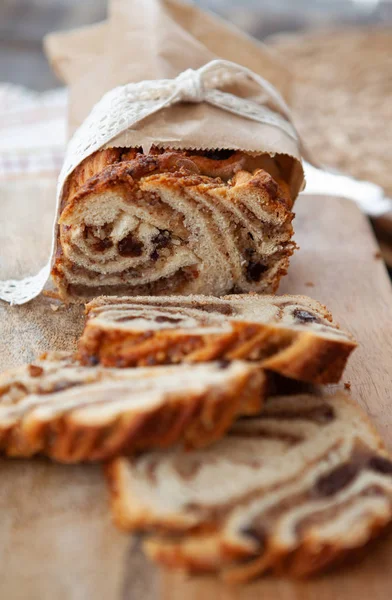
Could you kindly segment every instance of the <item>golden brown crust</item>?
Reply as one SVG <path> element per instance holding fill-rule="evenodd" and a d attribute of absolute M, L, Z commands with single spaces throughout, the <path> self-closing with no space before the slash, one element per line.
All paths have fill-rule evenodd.
<path fill-rule="evenodd" d="M 82 163 L 74 170 L 69 179 L 64 195 L 62 209 L 65 205 L 77 192 L 81 188 L 93 177 L 110 165 L 116 163 L 120 159 L 121 153 L 121 149 L 117 148 L 112 148 L 97 152 L 96 152 L 82 161 Z"/>
<path fill-rule="evenodd" d="M 159 364 L 174 364 L 182 362 L 203 362 L 220 359 L 247 359 L 251 355 L 252 359 L 260 360 L 262 367 L 293 379 L 321 384 L 339 382 L 349 356 L 355 347 L 355 343 L 314 338 L 305 332 L 282 331 L 272 325 L 260 326 L 237 322 L 233 324 L 233 331 L 229 333 L 192 336 L 191 334 L 162 331 L 151 335 L 143 334 L 134 337 L 118 331 L 112 332 L 101 331 L 92 324 L 87 324 L 79 344 L 79 354 L 81 361 L 85 364 L 97 361 L 103 365 L 114 367 L 126 367 Z"/>
<path fill-rule="evenodd" d="M 181 169 L 209 178 L 219 178 L 227 182 L 233 178 L 233 185 L 246 184 L 257 170 L 263 173 L 256 184 L 265 189 L 268 194 L 268 198 L 277 198 L 290 209 L 293 203 L 290 196 L 288 184 L 276 174 L 274 178 L 266 171 L 262 170 L 263 160 L 258 157 L 253 157 L 238 151 L 229 154 L 227 158 L 220 158 L 220 152 L 202 152 L 196 153 L 190 150 L 164 150 L 153 147 L 148 155 L 143 154 L 141 150 L 133 149 L 112 148 L 95 152 L 83 161 L 70 176 L 69 185 L 66 196 L 66 203 L 89 182 L 91 192 L 99 182 L 104 186 L 110 182 L 112 172 L 114 181 L 124 173 L 136 180 L 155 171 L 164 172 L 175 172 Z M 111 171 L 106 168 L 116 165 L 122 164 L 122 168 L 117 171 Z M 91 178 L 97 178 L 91 183 Z"/>
<path fill-rule="evenodd" d="M 363 542 L 349 548 L 342 548 L 337 545 L 326 544 L 315 547 L 310 540 L 305 540 L 303 545 L 290 554 L 276 548 L 270 550 L 261 557 L 251 558 L 225 550 L 221 545 L 218 534 L 213 532 L 196 534 L 180 543 L 174 539 L 157 536 L 153 536 L 146 539 L 143 545 L 144 550 L 149 558 L 165 567 L 172 569 L 180 569 L 190 574 L 216 574 L 229 584 L 236 585 L 248 582 L 267 573 L 299 579 L 308 578 L 329 571 L 348 560 L 352 561 L 363 553 L 386 528 L 390 528 L 390 516 L 384 518 L 374 519 L 371 529 Z M 120 527 L 122 523 L 116 522 Z"/>
<path fill-rule="evenodd" d="M 356 342 L 349 336 L 329 337 L 315 330 L 281 324 L 234 320 L 228 313 L 223 329 L 204 333 L 202 327 L 194 331 L 180 328 L 154 328 L 152 319 L 150 329 L 147 322 L 143 330 L 132 330 L 132 317 L 128 329 L 117 326 L 115 321 L 107 326 L 98 319 L 94 319 L 95 311 L 107 303 L 108 308 L 117 303 L 126 308 L 127 299 L 97 299 L 86 305 L 87 321 L 78 346 L 79 357 L 83 364 L 100 364 L 111 367 L 129 367 L 159 364 L 174 364 L 184 362 L 196 363 L 222 359 L 227 360 L 239 359 L 260 361 L 261 367 L 290 378 L 313 383 L 337 383 L 340 379 L 349 356 L 356 346 Z M 318 305 L 320 318 L 330 324 L 332 317 L 326 308 Z M 291 301 L 294 307 L 296 297 L 290 296 L 276 297 L 276 302 L 286 303 Z M 135 298 L 141 305 L 141 310 L 145 309 L 153 299 L 147 297 L 144 306 L 141 298 Z M 230 308 L 230 298 L 242 298 L 239 296 L 222 298 Z M 302 299 L 297 296 L 297 303 Z M 205 302 L 212 301 L 207 297 Z"/>
<path fill-rule="evenodd" d="M 217 364 L 217 371 L 222 372 L 221 383 L 210 380 L 207 373 L 205 385 L 166 385 L 159 369 L 147 372 L 130 371 L 129 376 L 102 369 L 83 368 L 68 355 L 60 356 L 55 355 L 37 361 L 30 365 L 2 375 L 0 382 L 0 452 L 8 456 L 25 457 L 41 454 L 61 462 L 100 461 L 122 454 L 131 454 L 137 451 L 155 448 L 165 448 L 180 441 L 190 447 L 204 446 L 220 438 L 239 414 L 254 414 L 260 411 L 267 389 L 267 379 L 259 369 L 239 369 L 230 373 Z M 163 373 L 163 377 L 172 377 L 174 384 L 178 377 L 184 377 L 178 372 Z M 145 380 L 147 387 L 136 387 Z"/>
<path fill-rule="evenodd" d="M 60 223 L 65 220 L 77 203 L 86 196 L 93 193 L 101 193 L 112 189 L 117 185 L 126 184 L 132 189 L 137 181 L 146 176 L 157 175 L 160 180 L 179 185 L 185 176 L 189 185 L 208 184 L 214 188 L 227 186 L 247 189 L 250 186 L 257 190 L 264 205 L 272 212 L 277 211 L 284 217 L 292 202 L 288 190 L 288 186 L 283 180 L 279 180 L 279 185 L 266 171 L 259 169 L 252 173 L 238 168 L 242 163 L 239 157 L 225 161 L 219 161 L 198 156 L 194 157 L 180 151 L 167 151 L 161 154 L 143 154 L 137 153 L 132 160 L 120 161 L 121 155 L 119 149 L 112 149 L 101 152 L 97 152 L 83 161 L 71 177 L 71 186 L 69 192 L 68 199 L 64 204 L 65 209 L 61 216 Z M 227 176 L 227 183 L 220 179 L 224 172 Z"/>

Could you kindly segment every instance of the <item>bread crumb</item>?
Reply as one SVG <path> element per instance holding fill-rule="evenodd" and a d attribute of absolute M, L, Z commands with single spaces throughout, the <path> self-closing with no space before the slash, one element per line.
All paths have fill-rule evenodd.
<path fill-rule="evenodd" d="M 42 293 L 44 297 L 50 298 L 56 300 L 61 300 L 59 293 L 53 290 L 45 290 Z"/>
<path fill-rule="evenodd" d="M 314 287 L 314 283 L 310 281 L 306 282 L 305 281 L 305 286 L 310 287 Z"/>
<path fill-rule="evenodd" d="M 60 306 L 59 305 L 51 304 L 50 303 L 50 308 L 55 312 L 59 310 Z"/>
<path fill-rule="evenodd" d="M 349 390 L 351 390 L 351 382 L 347 381 L 348 382 L 344 382 L 344 389 Z"/>
<path fill-rule="evenodd" d="M 374 253 L 374 258 L 377 260 L 382 259 L 382 255 L 381 250 L 380 252 L 379 250 Z"/>

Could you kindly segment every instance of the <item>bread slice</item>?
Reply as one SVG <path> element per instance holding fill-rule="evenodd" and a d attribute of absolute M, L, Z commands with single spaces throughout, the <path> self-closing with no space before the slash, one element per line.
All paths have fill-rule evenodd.
<path fill-rule="evenodd" d="M 103 294 L 117 295 L 206 293 L 220 295 L 234 291 L 272 292 L 277 289 L 281 276 L 285 274 L 294 249 L 292 219 L 292 201 L 287 183 L 282 178 L 278 161 L 266 155 L 252 157 L 243 152 L 168 150 L 154 148 L 146 155 L 139 149 L 111 148 L 94 153 L 78 166 L 68 180 L 62 199 L 55 261 L 52 274 L 62 299 L 68 302 L 78 302 Z"/>
<path fill-rule="evenodd" d="M 27 365 L 7 372 L 0 376 L 0 451 L 10 456 L 25 457 L 40 453 L 62 462 L 75 462 L 87 460 L 103 460 L 121 453 L 131 453 L 137 450 L 169 446 L 179 440 L 191 447 L 202 446 L 222 436 L 238 414 L 252 414 L 259 412 L 266 392 L 267 380 L 261 369 L 241 361 L 131 369 L 110 369 L 81 366 L 70 354 L 54 353 Z"/>
<path fill-rule="evenodd" d="M 319 383 L 331 383 L 339 381 L 349 355 L 356 345 L 354 339 L 339 328 L 326 308 L 314 300 L 303 296 L 268 296 L 248 294 L 227 296 L 222 298 L 204 296 L 174 297 L 100 297 L 86 305 L 87 323 L 79 344 L 80 359 L 86 364 L 101 363 L 106 366 L 127 367 L 131 366 L 185 362 L 201 362 L 219 359 L 261 360 L 264 368 L 298 380 Z"/>
<path fill-rule="evenodd" d="M 362 546 L 386 527 L 392 518 L 392 462 L 374 428 L 360 408 L 342 392 L 332 396 L 298 395 L 269 398 L 260 417 L 236 422 L 226 437 L 207 449 L 187 453 L 176 447 L 163 452 L 150 452 L 132 459 L 118 458 L 107 466 L 113 512 L 116 523 L 125 530 L 149 532 L 144 547 L 149 556 L 166 565 L 191 571 L 199 570 L 216 571 L 232 581 L 243 581 L 269 571 L 299 576 L 310 575 L 323 569 Z"/>

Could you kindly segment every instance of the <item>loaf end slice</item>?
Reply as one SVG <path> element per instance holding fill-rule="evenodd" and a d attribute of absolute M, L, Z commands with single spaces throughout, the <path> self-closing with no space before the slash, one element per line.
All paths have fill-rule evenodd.
<path fill-rule="evenodd" d="M 114 518 L 119 526 L 129 531 L 146 532 L 145 549 L 150 557 L 164 565 L 189 571 L 212 571 L 233 582 L 245 581 L 270 571 L 297 577 L 312 575 L 355 553 L 386 528 L 392 520 L 392 461 L 377 433 L 361 409 L 344 394 L 332 396 L 299 395 L 268 399 L 260 417 L 236 422 L 225 438 L 206 449 L 185 453 L 178 447 L 161 453 L 150 452 L 134 459 L 118 458 L 107 466 Z"/>
<path fill-rule="evenodd" d="M 296 246 L 292 239 L 293 200 L 279 162 L 266 155 L 250 156 L 245 153 L 223 150 L 208 152 L 153 148 L 145 155 L 140 148 L 126 149 L 114 148 L 98 151 L 85 159 L 69 176 L 62 194 L 56 241 L 56 256 L 51 275 L 64 302 L 81 302 L 101 295 L 156 295 L 206 293 L 219 296 L 235 289 L 239 292 L 255 291 L 263 293 L 276 291 L 281 277 L 287 272 L 290 257 Z"/>

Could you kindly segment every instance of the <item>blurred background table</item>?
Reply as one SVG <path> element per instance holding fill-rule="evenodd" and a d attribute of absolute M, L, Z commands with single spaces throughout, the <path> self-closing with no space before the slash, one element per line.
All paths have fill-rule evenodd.
<path fill-rule="evenodd" d="M 106 10 L 106 0 L 15 0 L 0 0 L 0 80 L 10 82 L 41 91 L 55 87 L 58 83 L 47 62 L 42 50 L 42 38 L 46 33 L 56 30 L 64 30 L 99 21 L 105 18 Z M 321 28 L 334 27 L 380 25 L 392 22 L 392 4 L 390 0 L 313 0 L 222 0 L 196 0 L 196 4 L 220 14 L 259 39 L 263 39 L 273 34 L 284 32 L 301 32 L 305 30 L 316 31 Z"/>

